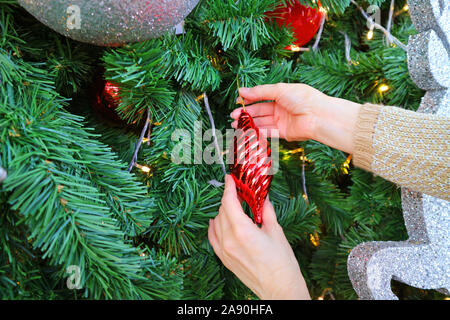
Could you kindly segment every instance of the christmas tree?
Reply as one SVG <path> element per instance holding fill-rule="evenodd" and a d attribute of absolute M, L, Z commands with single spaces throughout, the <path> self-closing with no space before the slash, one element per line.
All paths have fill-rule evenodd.
<path fill-rule="evenodd" d="M 355 2 L 348 0 L 320 0 L 321 27 L 314 40 L 300 46 L 293 45 L 298 39 L 294 28 L 277 24 L 269 13 L 290 1 L 274 0 L 201 0 L 185 21 L 183 34 L 170 33 L 156 39 L 110 48 L 86 44 L 69 39 L 46 27 L 12 0 L 0 0 L 0 165 L 8 174 L 0 186 L 0 298 L 9 299 L 256 299 L 255 295 L 224 267 L 211 248 L 207 237 L 208 221 L 216 216 L 223 192 L 223 173 L 219 160 L 212 164 L 194 160 L 199 155 L 192 146 L 190 164 L 173 162 L 171 154 L 178 144 L 172 133 L 181 129 L 194 139 L 195 133 L 211 128 L 204 97 L 206 92 L 217 129 L 223 133 L 231 124 L 230 112 L 236 108 L 237 82 L 248 87 L 283 82 L 308 84 L 330 95 L 361 103 L 370 102 L 416 110 L 424 93 L 410 79 L 403 45 L 415 33 L 405 1 L 372 0 Z M 402 216 L 400 190 L 396 185 L 352 166 L 351 156 L 314 141 L 296 142 L 280 141 L 279 172 L 274 176 L 270 193 L 280 224 L 295 252 L 312 297 L 316 299 L 357 299 L 347 274 L 346 263 L 350 250 L 364 241 L 407 239 Z M 416 289 L 393 282 L 393 290 L 402 299 L 442 299 L 441 293 Z M 380 22 L 386 32 L 370 25 L 361 10 L 375 4 L 380 8 Z M 211 148 L 212 139 L 199 142 L 202 150 Z M 316 1 L 301 0 L 303 5 L 318 8 Z"/>

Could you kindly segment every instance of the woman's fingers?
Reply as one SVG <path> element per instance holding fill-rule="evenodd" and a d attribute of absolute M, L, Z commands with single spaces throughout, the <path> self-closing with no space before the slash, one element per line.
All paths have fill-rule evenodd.
<path fill-rule="evenodd" d="M 263 208 L 263 219 L 264 223 L 263 225 L 263 229 L 271 230 L 274 226 L 278 224 L 277 219 L 277 217 L 273 206 L 271 202 L 270 201 L 269 196 L 267 196 Z"/>
<path fill-rule="evenodd" d="M 257 86 L 250 88 L 240 88 L 239 91 L 241 97 L 245 100 L 250 102 L 254 102 L 266 100 L 277 100 L 281 93 L 280 91 L 281 85 L 279 84 L 270 84 L 264 85 Z"/>
<path fill-rule="evenodd" d="M 255 118 L 253 119 L 255 124 L 258 128 L 271 127 L 275 127 L 276 125 L 276 123 L 274 121 L 274 117 L 272 116 L 267 116 L 265 117 L 261 117 Z"/>
<path fill-rule="evenodd" d="M 236 104 L 243 104 L 245 105 L 253 103 L 253 102 L 247 99 L 245 99 L 239 96 L 236 100 Z"/>
<path fill-rule="evenodd" d="M 257 125 L 260 131 L 260 133 L 262 133 L 264 137 L 272 137 L 276 138 L 285 137 L 281 135 L 280 134 L 279 129 L 277 125 L 267 125 L 261 126 Z M 236 120 L 230 125 L 235 129 L 237 129 L 238 123 L 238 121 Z"/>
<path fill-rule="evenodd" d="M 211 219 L 209 222 L 208 234 L 208 238 L 211 245 L 214 251 L 219 258 L 222 259 L 223 255 L 221 246 L 218 238 L 217 235 L 215 223 L 215 220 Z"/>
<path fill-rule="evenodd" d="M 261 117 L 255 118 L 253 119 L 256 126 L 261 129 L 264 128 L 277 128 L 277 126 L 274 120 L 273 116 L 267 116 L 265 117 Z M 237 129 L 238 121 L 236 120 L 230 125 L 234 128 Z"/>
<path fill-rule="evenodd" d="M 233 228 L 239 225 L 243 225 L 247 224 L 251 221 L 249 217 L 245 214 L 243 210 L 237 194 L 236 187 L 235 183 L 231 175 L 226 175 L 225 182 L 225 187 L 224 194 L 222 200 L 222 206 L 224 210 L 224 215 L 227 219 L 229 224 Z"/>
<path fill-rule="evenodd" d="M 269 116 L 274 114 L 275 104 L 274 102 L 267 102 L 265 103 L 260 103 L 245 107 L 245 111 L 249 113 L 253 118 L 264 116 Z M 231 117 L 234 119 L 238 119 L 240 115 L 243 108 L 237 108 L 231 113 Z"/>
<path fill-rule="evenodd" d="M 226 209 L 223 204 L 222 205 L 219 209 L 219 213 L 214 220 L 215 232 L 217 236 L 218 242 L 222 245 L 227 233 L 230 229 L 231 227 L 227 217 L 226 216 Z"/>
<path fill-rule="evenodd" d="M 216 247 L 218 250 L 219 246 L 219 242 L 215 229 L 214 220 L 210 218 L 209 223 L 208 234 L 208 238 L 214 250 L 216 251 Z"/>

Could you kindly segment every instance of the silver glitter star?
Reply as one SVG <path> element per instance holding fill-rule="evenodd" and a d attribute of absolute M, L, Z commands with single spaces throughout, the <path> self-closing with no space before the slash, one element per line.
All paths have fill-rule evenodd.
<path fill-rule="evenodd" d="M 349 276 L 356 292 L 361 299 L 398 299 L 391 290 L 391 278 L 421 289 L 436 289 L 446 294 L 450 292 L 450 202 L 402 188 L 402 205 L 404 218 L 409 237 L 408 241 L 396 242 L 369 242 L 358 245 L 349 255 L 347 264 Z M 411 37 L 408 46 L 408 65 L 411 77 L 420 88 L 428 90 L 422 101 L 419 112 L 439 114 L 448 117 L 450 112 L 450 2 L 446 0 L 407 0 L 412 20 L 419 34 Z"/>

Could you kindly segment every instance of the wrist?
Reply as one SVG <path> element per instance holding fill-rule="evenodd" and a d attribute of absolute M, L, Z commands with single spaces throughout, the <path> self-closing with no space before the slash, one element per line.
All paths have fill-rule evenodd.
<path fill-rule="evenodd" d="M 352 154 L 354 153 L 354 146 L 353 139 L 357 121 L 358 115 L 361 105 L 344 99 L 327 96 L 321 102 L 315 110 L 315 130 L 313 139 L 336 149 Z"/>
<path fill-rule="evenodd" d="M 262 294 L 259 294 L 255 291 L 260 299 L 265 300 L 311 300 L 307 286 L 296 259 L 294 259 L 290 267 L 286 269 L 284 268 L 278 270 L 278 272 L 272 272 L 270 277 L 266 278 L 266 283 L 261 283 L 260 287 L 262 290 L 258 291 Z M 274 278 L 278 280 L 275 283 L 273 280 Z"/>
<path fill-rule="evenodd" d="M 285 285 L 284 287 L 269 291 L 267 294 L 263 294 L 259 296 L 261 300 L 311 300 L 311 298 L 306 285 L 304 281 L 303 277 L 301 278 L 296 278 L 297 281 L 293 281 L 293 279 L 290 279 L 290 282 Z"/>

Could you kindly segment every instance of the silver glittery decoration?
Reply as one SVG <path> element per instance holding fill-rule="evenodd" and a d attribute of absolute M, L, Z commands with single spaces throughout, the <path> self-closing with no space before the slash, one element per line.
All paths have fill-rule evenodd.
<path fill-rule="evenodd" d="M 398 242 L 370 242 L 361 244 L 352 250 L 348 258 L 348 273 L 356 292 L 361 299 L 398 299 L 391 290 L 391 278 L 421 289 L 435 289 L 446 294 L 450 292 L 450 202 L 427 195 L 402 188 L 402 205 L 405 224 L 409 236 L 409 240 Z M 418 86 L 427 91 L 418 112 L 437 114 L 448 117 L 450 113 L 450 0 L 409 0 L 408 4 L 412 20 L 419 34 L 411 37 L 408 46 L 408 65 L 411 77 Z"/>
<path fill-rule="evenodd" d="M 174 29 L 177 24 L 181 23 L 197 4 L 199 0 L 78 0 L 19 0 L 19 4 L 43 23 L 56 31 L 75 40 L 105 46 L 117 46 L 129 42 L 138 42 L 158 37 L 169 31 Z"/>

